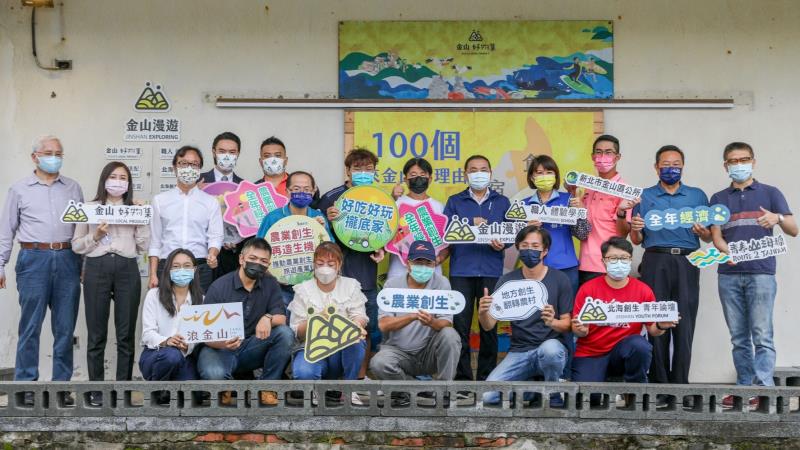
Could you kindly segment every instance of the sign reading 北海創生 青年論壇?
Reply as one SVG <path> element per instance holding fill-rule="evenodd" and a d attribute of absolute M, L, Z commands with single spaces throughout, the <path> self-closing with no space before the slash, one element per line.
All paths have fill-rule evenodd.
<path fill-rule="evenodd" d="M 614 301 L 608 302 L 590 297 L 588 297 L 576 317 L 581 323 L 599 325 L 625 323 L 656 322 L 674 322 L 679 320 L 679 310 L 676 302 L 672 301 L 644 302 L 618 302 Z"/>

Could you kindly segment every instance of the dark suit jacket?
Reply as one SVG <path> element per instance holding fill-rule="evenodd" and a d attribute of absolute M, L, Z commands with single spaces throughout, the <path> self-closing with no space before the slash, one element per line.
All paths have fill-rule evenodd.
<path fill-rule="evenodd" d="M 214 175 L 214 169 L 212 169 L 207 172 L 201 174 L 200 181 L 207 183 L 212 183 L 217 181 Z M 241 178 L 234 172 L 232 176 L 232 182 L 239 184 L 244 180 Z"/>

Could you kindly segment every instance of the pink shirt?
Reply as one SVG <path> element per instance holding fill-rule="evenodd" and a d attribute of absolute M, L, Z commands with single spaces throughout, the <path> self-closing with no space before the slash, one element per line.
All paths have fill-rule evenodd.
<path fill-rule="evenodd" d="M 601 248 L 602 243 L 614 236 L 619 236 L 616 227 L 616 210 L 619 204 L 624 199 L 587 189 L 583 199 L 584 204 L 587 210 L 588 221 L 591 223 L 592 229 L 587 238 L 580 246 L 580 261 L 579 270 L 591 272 L 606 272 L 602 259 Z M 610 181 L 624 183 L 619 172 Z M 627 220 L 631 221 L 631 208 L 627 212 Z"/>

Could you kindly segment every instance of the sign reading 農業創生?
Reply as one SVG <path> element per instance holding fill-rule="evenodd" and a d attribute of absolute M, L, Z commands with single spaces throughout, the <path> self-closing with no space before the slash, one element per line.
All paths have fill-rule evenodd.
<path fill-rule="evenodd" d="M 393 198 L 378 188 L 371 186 L 357 186 L 349 189 L 340 196 L 335 205 L 339 212 L 339 216 L 332 223 L 334 231 L 341 243 L 351 249 L 362 252 L 372 252 L 383 248 L 394 237 L 398 227 L 398 210 Z"/>
<path fill-rule="evenodd" d="M 679 310 L 676 302 L 670 301 L 646 302 L 642 303 L 634 302 L 618 302 L 614 301 L 608 302 L 587 296 L 585 303 L 577 315 L 578 320 L 582 323 L 600 325 L 626 323 L 653 322 L 674 322 L 679 320 Z"/>
<path fill-rule="evenodd" d="M 447 244 L 489 244 L 495 240 L 505 244 L 514 244 L 517 233 L 525 227 L 527 223 L 518 221 L 512 222 L 504 222 L 482 223 L 476 226 L 468 224 L 470 219 L 453 216 L 449 222 L 445 232 L 444 239 Z"/>
<path fill-rule="evenodd" d="M 764 259 L 771 257 L 789 253 L 784 234 L 774 236 L 766 236 L 759 239 L 754 239 L 729 242 L 728 245 L 731 261 L 735 263 Z"/>
<path fill-rule="evenodd" d="M 489 310 L 490 315 L 497 320 L 506 320 L 511 321 L 527 319 L 537 311 L 541 311 L 547 304 L 548 300 L 548 293 L 546 288 L 543 283 L 535 280 L 514 280 L 506 282 L 492 294 L 492 303 Z"/>
<path fill-rule="evenodd" d="M 79 223 L 96 224 L 103 223 L 121 225 L 148 225 L 152 218 L 152 206 L 148 205 L 89 205 L 74 201 L 70 201 L 61 218 L 61 223 Z"/>
<path fill-rule="evenodd" d="M 613 196 L 628 200 L 636 200 L 641 196 L 643 189 L 641 188 L 605 179 L 595 176 L 580 172 L 570 171 L 565 175 L 565 183 Z"/>
<path fill-rule="evenodd" d="M 288 203 L 288 198 L 278 193 L 270 182 L 256 184 L 243 180 L 235 191 L 224 194 L 226 206 L 223 218 L 225 222 L 236 227 L 239 235 L 245 238 L 253 236 L 257 233 L 261 223 L 268 213 L 284 206 Z"/>
<path fill-rule="evenodd" d="M 144 117 L 138 119 L 131 117 L 124 125 L 125 129 L 124 131 L 123 140 L 127 142 L 176 142 L 181 140 L 181 120 L 173 117 L 156 118 Z"/>
<path fill-rule="evenodd" d="M 730 211 L 727 206 L 720 204 L 709 206 L 700 206 L 693 208 L 687 207 L 679 209 L 649 210 L 643 218 L 646 229 L 656 231 L 663 229 L 672 230 L 679 228 L 691 228 L 695 223 L 703 226 L 720 225 L 727 223 L 730 218 Z"/>
<path fill-rule="evenodd" d="M 379 308 L 383 311 L 393 313 L 415 313 L 421 310 L 437 315 L 452 315 L 460 313 L 465 307 L 465 298 L 460 292 L 451 290 L 385 288 L 378 293 L 377 302 Z"/>
<path fill-rule="evenodd" d="M 189 305 L 182 307 L 178 313 L 179 317 L 178 333 L 182 336 L 187 344 L 221 341 L 226 341 L 237 337 L 245 339 L 244 331 L 242 302 L 201 305 Z"/>
<path fill-rule="evenodd" d="M 579 219 L 587 219 L 587 210 L 584 208 L 579 208 L 564 206 L 549 206 L 537 204 L 526 205 L 523 201 L 514 201 L 504 217 L 511 220 L 536 221 L 548 223 L 567 225 L 575 225 Z"/>
<path fill-rule="evenodd" d="M 143 152 L 143 147 L 110 146 L 107 146 L 104 151 L 106 159 L 111 160 L 136 160 L 141 159 Z"/>
<path fill-rule="evenodd" d="M 322 242 L 330 240 L 327 230 L 315 219 L 307 216 L 291 215 L 278 220 L 270 227 L 265 236 L 272 249 L 272 256 L 269 270 L 281 284 L 295 285 L 312 278 L 314 269 L 313 256 L 317 246 Z"/>

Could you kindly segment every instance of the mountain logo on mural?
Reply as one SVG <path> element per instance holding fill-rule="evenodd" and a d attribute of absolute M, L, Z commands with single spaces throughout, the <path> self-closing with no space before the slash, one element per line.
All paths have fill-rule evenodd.
<path fill-rule="evenodd" d="M 151 82 L 146 82 L 145 87 L 139 96 L 134 106 L 134 110 L 142 112 L 164 112 L 169 111 L 171 105 L 164 94 L 160 85 L 156 85 L 153 88 Z"/>
<path fill-rule="evenodd" d="M 483 41 L 483 38 L 479 30 L 473 30 L 468 39 L 469 41 L 474 42 L 478 42 Z"/>

